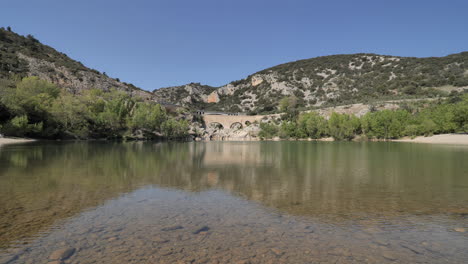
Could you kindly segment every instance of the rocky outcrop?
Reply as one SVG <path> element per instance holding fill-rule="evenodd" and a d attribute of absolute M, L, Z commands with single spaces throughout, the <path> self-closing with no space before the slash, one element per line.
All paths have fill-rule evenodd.
<path fill-rule="evenodd" d="M 255 141 L 260 140 L 258 133 L 260 132 L 260 128 L 258 124 L 254 124 L 241 128 L 230 128 L 208 127 L 198 131 L 202 132 L 194 139 L 197 141 Z"/>
<path fill-rule="evenodd" d="M 150 101 L 154 96 L 152 93 L 133 87 L 95 71 L 87 70 L 78 70 L 74 71 L 64 66 L 58 66 L 51 62 L 24 55 L 25 54 L 18 53 L 18 57 L 28 63 L 28 69 L 27 76 L 37 76 L 40 78 L 56 84 L 67 89 L 74 94 L 79 94 L 84 90 L 93 89 L 97 89 L 105 91 L 109 91 L 111 89 L 115 89 L 126 92 L 134 96 L 137 96 Z"/>

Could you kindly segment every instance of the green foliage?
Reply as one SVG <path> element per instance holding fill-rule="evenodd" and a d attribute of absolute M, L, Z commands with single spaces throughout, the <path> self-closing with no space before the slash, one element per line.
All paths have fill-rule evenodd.
<path fill-rule="evenodd" d="M 18 115 L 28 113 L 34 118 L 40 119 L 45 117 L 47 109 L 60 93 L 60 89 L 54 85 L 45 81 L 41 80 L 37 77 L 26 77 L 17 83 L 16 87 L 11 88 L 5 87 L 3 91 L 2 103 L 14 113 Z"/>
<path fill-rule="evenodd" d="M 122 133 L 122 132 L 126 127 L 127 119 L 129 116 L 131 111 L 135 104 L 135 100 L 127 94 L 122 92 L 114 91 L 107 93 L 103 94 L 102 101 L 98 100 L 100 104 L 98 105 L 103 109 L 100 111 L 95 113 L 95 121 L 97 126 L 102 134 L 109 134 L 113 137 L 119 137 Z"/>
<path fill-rule="evenodd" d="M 458 125 L 456 126 L 462 130 L 466 131 L 466 127 L 468 124 L 468 94 L 466 95 L 465 95 L 463 99 L 453 111 L 453 121 Z"/>
<path fill-rule="evenodd" d="M 284 139 L 291 138 L 299 138 L 297 123 L 293 121 L 285 121 L 280 125 L 279 136 L 279 137 Z"/>
<path fill-rule="evenodd" d="M 328 122 L 328 128 L 330 136 L 337 140 L 349 140 L 353 139 L 355 135 L 359 133 L 361 126 L 359 119 L 353 115 L 352 116 L 344 114 L 340 114 L 333 112 Z"/>
<path fill-rule="evenodd" d="M 426 136 L 428 136 L 433 135 L 436 130 L 437 130 L 437 126 L 435 122 L 433 120 L 429 119 L 424 119 L 421 123 L 419 132 Z"/>
<path fill-rule="evenodd" d="M 10 136 L 24 136 L 46 138 L 121 138 L 143 130 L 145 137 L 157 137 L 161 135 L 167 138 L 181 138 L 188 135 L 188 123 L 184 120 L 175 120 L 173 116 L 168 115 L 163 107 L 152 102 L 142 102 L 121 91 L 113 90 L 106 92 L 99 90 L 89 90 L 79 96 L 73 95 L 52 84 L 35 77 L 27 77 L 15 84 L 11 82 L 0 79 L 0 124 L 2 132 Z"/>
<path fill-rule="evenodd" d="M 294 110 L 297 106 L 297 97 L 295 96 L 288 96 L 290 97 L 285 97 L 279 101 L 279 110 L 282 112 L 286 112 Z"/>
<path fill-rule="evenodd" d="M 132 129 L 143 129 L 151 131 L 161 131 L 161 126 L 166 119 L 167 119 L 167 115 L 165 109 L 158 104 L 143 103 L 139 102 L 135 107 L 132 115 L 129 119 L 128 126 Z"/>
<path fill-rule="evenodd" d="M 182 138 L 188 135 L 188 122 L 185 120 L 176 120 L 172 118 L 165 120 L 161 125 L 161 129 L 163 133 L 164 136 L 170 139 L 173 139 Z"/>
<path fill-rule="evenodd" d="M 92 118 L 91 113 L 82 98 L 76 97 L 72 95 L 67 93 L 63 93 L 62 96 L 58 97 L 53 103 L 49 110 L 51 115 L 52 119 L 57 121 L 58 125 L 57 129 L 68 135 L 72 137 L 81 138 L 87 138 L 90 133 L 90 126 L 89 122 Z"/>
<path fill-rule="evenodd" d="M 418 106 L 417 104 L 404 107 L 407 109 L 412 109 L 413 114 L 405 110 L 387 110 L 370 112 L 360 118 L 351 115 L 332 113 L 328 121 L 315 112 L 305 113 L 301 114 L 297 119 L 284 121 L 280 124 L 280 128 L 277 134 L 282 138 L 322 138 L 327 136 L 331 136 L 337 140 L 350 140 L 354 138 L 358 135 L 362 135 L 368 138 L 387 139 L 395 139 L 407 136 L 413 137 L 422 135 L 426 136 L 443 133 L 462 132 L 468 132 L 468 95 L 465 95 L 454 101 L 449 99 L 444 102 L 439 101 L 435 101 L 428 105 L 423 104 Z M 268 138 L 263 135 L 272 135 L 270 126 L 262 125 L 260 134 L 262 138 Z"/>
<path fill-rule="evenodd" d="M 296 119 L 299 115 L 299 111 L 297 107 L 298 98 L 294 95 L 291 96 L 282 98 L 279 103 L 279 110 L 283 113 L 282 118 L 284 120 L 292 121 Z"/>
<path fill-rule="evenodd" d="M 2 126 L 2 131 L 5 135 L 10 136 L 17 136 L 21 137 L 26 136 L 33 136 L 39 134 L 42 130 L 42 123 L 30 124 L 27 116 L 25 115 L 21 115 L 23 116 L 19 116 L 15 117 L 8 122 L 3 128 Z"/>
<path fill-rule="evenodd" d="M 262 138 L 266 139 L 270 139 L 277 136 L 278 134 L 279 129 L 277 125 L 270 123 L 260 123 L 260 127 L 261 131 L 259 133 L 259 137 Z"/>
<path fill-rule="evenodd" d="M 393 139 L 402 137 L 407 124 L 410 119 L 410 115 L 407 111 L 403 110 L 392 111 L 390 110 L 385 110 L 366 114 L 362 119 L 362 126 L 364 131 L 367 136 L 382 139 Z"/>
<path fill-rule="evenodd" d="M 298 130 L 298 136 L 301 138 L 311 138 L 316 139 L 324 137 L 328 134 L 328 125 L 327 120 L 315 112 L 310 112 L 308 113 L 304 113 L 300 115 L 297 122 Z"/>

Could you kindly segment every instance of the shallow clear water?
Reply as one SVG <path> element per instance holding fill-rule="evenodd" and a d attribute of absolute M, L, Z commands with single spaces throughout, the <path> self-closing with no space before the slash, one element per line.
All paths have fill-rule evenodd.
<path fill-rule="evenodd" d="M 48 143 L 0 146 L 0 263 L 199 263 L 468 263 L 468 147 L 401 143 L 264 142 L 152 143 L 106 143 L 98 142 Z"/>

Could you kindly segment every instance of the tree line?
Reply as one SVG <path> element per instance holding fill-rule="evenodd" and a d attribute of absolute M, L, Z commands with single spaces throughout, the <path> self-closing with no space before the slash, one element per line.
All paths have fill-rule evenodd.
<path fill-rule="evenodd" d="M 130 139 L 134 138 L 147 139 L 161 138 L 172 139 L 179 139 L 188 136 L 188 122 L 181 117 L 182 115 L 168 113 L 165 108 L 156 103 L 133 97 L 124 92 L 115 90 L 105 91 L 93 89 L 84 91 L 79 95 L 75 95 L 51 83 L 36 77 L 27 77 L 20 80 L 0 79 L 0 133 L 9 136 L 55 139 L 79 139 L 102 138 L 120 139 L 125 138 Z"/>
<path fill-rule="evenodd" d="M 289 102 L 292 99 L 283 99 L 280 105 L 281 109 L 285 111 L 280 122 L 260 123 L 261 130 L 259 134 L 260 138 L 269 139 L 275 137 L 279 137 L 285 139 L 291 138 L 300 139 L 307 138 L 318 139 L 328 137 L 332 137 L 336 140 L 351 140 L 357 137 L 365 139 L 396 139 L 407 136 L 412 137 L 446 133 L 468 132 L 468 94 L 463 95 L 456 95 L 445 101 L 437 101 L 421 107 L 411 106 L 405 105 L 402 109 L 394 110 L 371 111 L 359 118 L 354 115 L 332 113 L 328 120 L 322 116 L 315 112 L 299 113 Z"/>

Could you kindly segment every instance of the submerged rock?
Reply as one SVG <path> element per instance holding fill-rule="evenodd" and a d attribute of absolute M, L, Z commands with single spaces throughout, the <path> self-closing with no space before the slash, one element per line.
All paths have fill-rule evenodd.
<path fill-rule="evenodd" d="M 194 231 L 193 234 L 199 234 L 199 233 L 208 231 L 211 229 L 207 226 L 204 226 Z"/>
<path fill-rule="evenodd" d="M 180 225 L 175 225 L 173 226 L 169 226 L 161 229 L 161 231 L 172 231 L 177 230 L 185 228 L 184 227 Z"/>
<path fill-rule="evenodd" d="M 76 249 L 74 248 L 64 248 L 55 251 L 49 256 L 49 260 L 63 260 L 67 259 L 73 255 L 75 253 Z"/>

